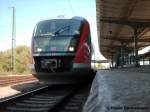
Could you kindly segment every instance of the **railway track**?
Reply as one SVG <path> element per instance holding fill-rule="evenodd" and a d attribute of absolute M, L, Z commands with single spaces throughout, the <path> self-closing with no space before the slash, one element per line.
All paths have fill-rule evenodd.
<path fill-rule="evenodd" d="M 38 89 L 24 94 L 20 94 L 19 96 L 12 97 L 8 99 L 2 100 L 0 102 L 0 112 L 50 112 L 81 112 L 85 101 L 88 95 L 88 90 L 90 89 L 86 86 L 81 87 L 74 85 L 54 85 L 50 86 L 45 86 Z"/>
<path fill-rule="evenodd" d="M 4 77 L 0 77 L 0 87 L 10 85 L 24 82 L 31 81 L 38 81 L 36 78 L 31 75 L 27 76 L 10 76 Z"/>

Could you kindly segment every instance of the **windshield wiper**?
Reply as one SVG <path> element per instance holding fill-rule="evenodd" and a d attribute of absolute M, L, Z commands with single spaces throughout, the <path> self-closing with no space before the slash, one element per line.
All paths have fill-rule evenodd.
<path fill-rule="evenodd" d="M 53 33 L 55 34 L 53 35 L 58 35 L 64 32 L 65 31 L 70 29 L 70 25 L 66 25 L 68 26 L 64 26 L 59 29 Z"/>
<path fill-rule="evenodd" d="M 39 36 L 55 36 L 55 34 L 51 32 L 49 33 L 42 34 Z"/>
<path fill-rule="evenodd" d="M 53 36 L 58 35 L 64 32 L 65 31 L 70 29 L 70 25 L 66 25 L 68 26 L 64 26 L 60 28 L 54 32 L 50 32 L 43 34 L 38 35 L 38 37 L 47 36 Z"/>

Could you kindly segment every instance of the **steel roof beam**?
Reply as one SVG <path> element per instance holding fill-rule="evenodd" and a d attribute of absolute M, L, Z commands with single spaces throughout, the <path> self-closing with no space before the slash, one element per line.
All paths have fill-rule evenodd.
<path fill-rule="evenodd" d="M 144 28 L 149 27 L 150 27 L 150 19 L 148 20 L 144 20 L 140 19 L 136 20 L 138 19 L 127 20 L 123 18 L 108 17 L 101 17 L 100 20 L 102 22 L 110 23 L 115 24 L 127 25 L 132 27 L 133 28 L 137 28 L 146 27 Z"/>
<path fill-rule="evenodd" d="M 125 43 L 129 43 L 133 42 L 133 37 L 120 37 L 116 38 L 115 36 L 100 36 L 101 39 L 105 39 L 110 40 L 118 41 L 122 43 L 123 41 Z M 145 37 L 138 39 L 138 42 L 150 42 L 150 38 L 143 38 Z M 129 38 L 127 39 L 122 39 L 124 38 Z"/>
<path fill-rule="evenodd" d="M 123 19 L 128 19 L 131 15 L 135 7 L 138 2 L 138 0 L 134 0 L 130 1 L 127 1 L 124 5 L 122 9 L 122 14 L 121 12 L 120 17 L 125 18 Z M 114 34 L 116 35 L 114 36 L 118 36 L 120 32 L 121 32 L 123 27 L 119 25 L 118 26 Z"/>
<path fill-rule="evenodd" d="M 101 47 L 105 47 L 112 50 L 115 50 L 116 48 L 120 48 L 122 46 L 120 45 L 110 45 L 112 46 L 108 45 L 101 45 Z M 142 45 L 138 45 L 137 48 L 145 47 L 149 45 L 145 45 L 141 44 Z M 133 48 L 135 46 L 131 45 L 133 46 L 126 46 L 126 48 Z M 114 49 L 112 49 L 112 48 L 113 48 Z"/>

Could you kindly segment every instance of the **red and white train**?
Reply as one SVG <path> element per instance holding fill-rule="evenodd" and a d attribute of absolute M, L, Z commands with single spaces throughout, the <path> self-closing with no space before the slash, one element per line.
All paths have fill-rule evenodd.
<path fill-rule="evenodd" d="M 92 75 L 93 71 L 91 68 L 91 39 L 90 28 L 89 24 L 87 20 L 81 17 L 74 17 L 70 19 L 55 19 L 40 21 L 36 26 L 33 33 L 32 42 L 32 50 L 31 48 L 32 56 L 32 69 L 33 73 L 39 80 L 48 82 L 52 83 L 57 82 L 63 83 L 64 82 L 76 82 L 85 80 L 85 78 L 89 78 L 93 77 Z"/>

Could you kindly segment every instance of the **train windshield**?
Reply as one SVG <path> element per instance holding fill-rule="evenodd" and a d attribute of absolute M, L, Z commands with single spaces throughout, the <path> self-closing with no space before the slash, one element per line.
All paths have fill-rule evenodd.
<path fill-rule="evenodd" d="M 81 21 L 70 19 L 56 19 L 52 20 L 47 20 L 39 23 L 36 28 L 35 31 L 34 35 L 35 37 L 38 36 L 44 36 L 49 35 L 53 36 L 58 35 L 71 35 L 80 34 L 79 29 L 80 29 Z"/>
<path fill-rule="evenodd" d="M 81 28 L 81 22 L 80 20 L 70 19 L 57 19 L 53 20 L 49 20 L 43 21 L 38 24 L 35 29 L 34 36 L 34 52 L 67 52 L 70 45 L 75 47 L 79 38 L 75 38 L 78 37 L 79 37 Z"/>

